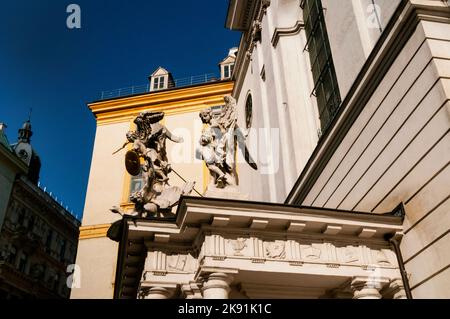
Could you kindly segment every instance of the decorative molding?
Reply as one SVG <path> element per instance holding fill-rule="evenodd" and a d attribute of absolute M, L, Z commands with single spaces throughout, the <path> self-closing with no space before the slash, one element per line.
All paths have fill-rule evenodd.
<path fill-rule="evenodd" d="M 253 219 L 250 225 L 250 228 L 253 229 L 265 229 L 269 223 L 268 220 L 254 219 Z"/>
<path fill-rule="evenodd" d="M 272 36 L 271 42 L 274 48 L 276 48 L 279 41 L 280 37 L 296 35 L 297 34 L 305 27 L 304 22 L 301 20 L 297 20 L 294 26 L 286 28 L 275 28 L 275 29 Z"/>
<path fill-rule="evenodd" d="M 230 218 L 228 217 L 224 217 L 217 216 L 213 217 L 213 222 L 212 220 L 211 226 L 216 227 L 226 227 L 228 224 L 230 220 Z"/>
<path fill-rule="evenodd" d="M 232 96 L 237 96 L 242 88 L 242 84 L 245 77 L 245 71 L 248 67 L 251 60 L 251 56 L 255 47 L 257 42 L 261 39 L 262 25 L 262 20 L 264 16 L 267 12 L 268 7 L 270 6 L 271 2 L 270 0 L 263 0 L 258 2 L 260 7 L 256 8 L 251 21 L 253 21 L 250 30 L 241 30 L 245 32 L 242 38 L 239 48 L 234 70 L 234 74 L 237 75 L 232 77 L 236 80 L 236 84 L 233 88 Z"/>
<path fill-rule="evenodd" d="M 158 92 L 151 92 L 135 96 L 118 98 L 114 99 L 90 103 L 88 106 L 95 116 L 97 120 L 97 125 L 104 125 L 125 122 L 131 122 L 137 114 L 145 110 L 158 111 L 162 111 L 168 116 L 187 113 L 194 113 L 204 108 L 220 105 L 224 104 L 223 97 L 231 93 L 234 85 L 233 81 L 216 81 L 193 87 L 183 88 L 179 88 Z"/>
<path fill-rule="evenodd" d="M 79 240 L 89 239 L 96 238 L 106 237 L 108 229 L 110 228 L 111 224 L 102 224 L 98 225 L 82 226 L 78 229 L 80 230 L 79 236 Z"/>

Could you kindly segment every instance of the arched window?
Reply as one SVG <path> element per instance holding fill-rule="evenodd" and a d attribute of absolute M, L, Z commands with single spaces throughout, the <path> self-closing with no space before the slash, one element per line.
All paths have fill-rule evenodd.
<path fill-rule="evenodd" d="M 245 105 L 245 110 L 246 126 L 248 130 L 251 127 L 252 123 L 252 116 L 253 118 L 252 109 L 252 97 L 251 93 L 248 93 Z"/>

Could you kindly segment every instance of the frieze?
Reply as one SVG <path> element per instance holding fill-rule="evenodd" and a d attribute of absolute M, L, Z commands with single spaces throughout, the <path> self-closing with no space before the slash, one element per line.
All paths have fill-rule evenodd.
<path fill-rule="evenodd" d="M 395 253 L 388 249 L 373 249 L 363 245 L 357 246 L 353 245 L 337 246 L 332 243 L 311 243 L 307 244 L 294 239 L 269 241 L 256 237 L 231 237 L 225 238 L 221 235 L 206 235 L 198 260 L 191 255 L 182 254 L 166 255 L 162 253 L 150 252 L 146 262 L 146 270 L 165 270 L 173 272 L 195 272 L 200 262 L 204 261 L 204 257 L 209 257 L 216 261 L 224 261 L 229 258 L 247 259 L 253 263 L 265 263 L 274 260 L 286 261 L 293 266 L 301 266 L 307 263 L 319 263 L 331 268 L 335 268 L 345 265 L 364 267 L 371 266 L 396 267 Z"/>
<path fill-rule="evenodd" d="M 283 241 L 276 241 L 274 242 L 269 242 L 265 243 L 265 253 L 267 258 L 280 259 L 285 259 L 286 255 L 285 246 L 285 242 Z"/>

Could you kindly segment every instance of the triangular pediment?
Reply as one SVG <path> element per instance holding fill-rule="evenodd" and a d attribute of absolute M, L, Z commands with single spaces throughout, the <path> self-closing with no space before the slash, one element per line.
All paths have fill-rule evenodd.
<path fill-rule="evenodd" d="M 220 64 L 227 64 L 234 63 L 236 59 L 234 56 L 227 56 L 225 59 L 220 62 Z"/>
<path fill-rule="evenodd" d="M 166 70 L 166 69 L 162 67 L 158 67 L 151 75 L 151 77 L 158 76 L 166 75 L 170 73 Z"/>

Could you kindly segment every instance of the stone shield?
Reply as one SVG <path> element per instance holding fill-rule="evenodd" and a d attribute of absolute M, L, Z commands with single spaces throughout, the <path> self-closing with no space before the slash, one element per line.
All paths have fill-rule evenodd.
<path fill-rule="evenodd" d="M 141 170 L 140 161 L 139 155 L 135 152 L 135 151 L 131 150 L 126 153 L 125 158 L 125 163 L 126 169 L 129 174 L 133 176 L 135 176 L 139 175 Z"/>

